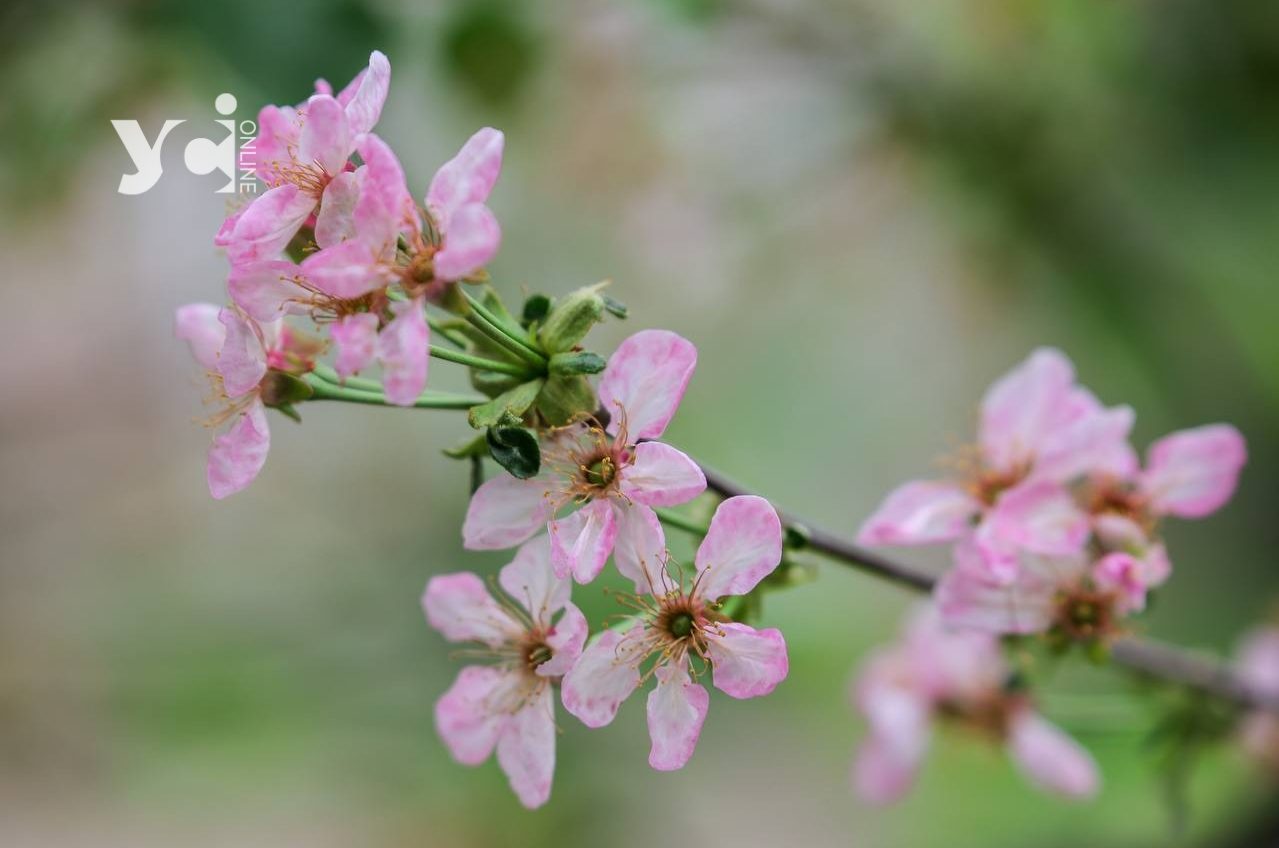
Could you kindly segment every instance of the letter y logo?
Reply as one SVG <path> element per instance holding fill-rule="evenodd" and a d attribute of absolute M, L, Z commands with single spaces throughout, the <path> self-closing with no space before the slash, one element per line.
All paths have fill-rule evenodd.
<path fill-rule="evenodd" d="M 170 132 L 184 121 L 177 119 L 166 120 L 154 144 L 148 143 L 138 121 L 134 120 L 113 120 L 111 122 L 130 156 L 136 169 L 136 173 L 122 175 L 118 189 L 120 193 L 132 195 L 141 194 L 154 186 L 162 174 L 161 150 L 164 140 Z"/>

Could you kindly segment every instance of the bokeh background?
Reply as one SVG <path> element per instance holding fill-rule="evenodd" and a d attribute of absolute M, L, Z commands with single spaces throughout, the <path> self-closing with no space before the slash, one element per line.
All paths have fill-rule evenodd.
<path fill-rule="evenodd" d="M 702 360 L 669 440 L 813 520 L 851 532 L 892 484 L 931 471 L 935 458 L 970 435 L 980 390 L 1039 343 L 1062 346 L 1103 400 L 1134 404 L 1140 445 L 1174 428 L 1227 419 L 1245 431 L 1253 454 L 1234 504 L 1208 521 L 1167 527 L 1178 571 L 1143 627 L 1158 636 L 1225 654 L 1279 594 L 1275 481 L 1279 476 L 1279 16 L 1269 0 L 929 0 L 672 0 L 519 2 L 378 0 L 44 3 L 7 3 L 0 19 L 0 251 L 4 267 L 0 338 L 0 841 L 4 846 L 647 846 L 656 844 L 861 846 L 1254 845 L 1276 807 L 1273 788 L 1228 745 L 1204 753 L 1185 781 L 1146 736 L 1157 713 L 1117 672 L 1069 666 L 1042 695 L 1047 712 L 1089 745 L 1103 764 L 1107 786 L 1095 804 L 1074 806 L 1037 794 L 980 741 L 944 734 L 913 796 L 894 809 L 874 810 L 851 799 L 846 773 L 863 728 L 846 701 L 852 670 L 870 646 L 890 639 L 912 597 L 858 574 L 824 566 L 817 583 L 768 598 L 766 618 L 787 633 L 792 676 L 771 698 L 737 703 L 716 694 L 696 758 L 679 774 L 650 772 L 640 698 L 608 729 L 589 732 L 564 714 L 553 800 L 535 815 L 519 808 L 493 762 L 474 770 L 451 764 L 432 727 L 431 708 L 459 665 L 421 619 L 417 600 L 429 574 L 468 568 L 492 573 L 504 560 L 460 549 L 469 471 L 440 454 L 468 433 L 460 415 L 315 405 L 300 427 L 276 416 L 269 466 L 251 490 L 217 504 L 204 491 L 200 377 L 170 329 L 174 306 L 219 298 L 226 269 L 210 240 L 226 209 L 216 176 L 194 177 L 181 166 L 186 140 L 216 133 L 213 97 L 230 90 L 246 119 L 263 103 L 301 101 L 317 75 L 343 85 L 377 47 L 391 55 L 395 77 L 379 131 L 399 151 L 416 191 L 475 128 L 489 123 L 507 131 L 507 163 L 493 200 L 506 234 L 493 274 L 503 293 L 561 292 L 608 277 L 633 317 L 598 328 L 591 343 L 602 352 L 639 327 L 670 327 L 698 343 Z M 168 117 L 189 119 L 165 142 L 165 177 L 141 197 L 115 193 L 129 160 L 108 119 L 138 118 L 150 137 Z M 611 611 L 604 598 L 578 591 L 593 621 Z M 460 374 L 437 362 L 433 383 L 460 387 Z"/>

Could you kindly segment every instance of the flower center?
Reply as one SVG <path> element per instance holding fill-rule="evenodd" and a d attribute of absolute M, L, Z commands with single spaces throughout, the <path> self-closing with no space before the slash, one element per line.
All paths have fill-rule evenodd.
<path fill-rule="evenodd" d="M 1134 487 L 1110 480 L 1106 480 L 1094 486 L 1087 487 L 1083 495 L 1088 511 L 1094 515 L 1116 515 L 1130 520 L 1149 533 L 1155 529 L 1155 520 L 1148 507 L 1146 498 Z"/>
<path fill-rule="evenodd" d="M 614 481 L 617 471 L 616 464 L 611 456 L 604 456 L 587 465 L 582 473 L 583 480 L 587 485 L 597 489 L 603 489 L 607 487 Z"/>
<path fill-rule="evenodd" d="M 1063 598 L 1058 609 L 1057 622 L 1062 631 L 1075 640 L 1085 641 L 1095 639 L 1109 632 L 1112 624 L 1112 597 L 1108 594 L 1093 590 L 1080 590 Z"/>
<path fill-rule="evenodd" d="M 993 506 L 995 502 L 1003 492 L 1014 487 L 1026 477 L 1030 469 L 1030 463 L 1020 463 L 1011 469 L 1000 471 L 986 469 L 976 474 L 970 482 L 968 488 L 975 498 L 987 506 Z"/>
<path fill-rule="evenodd" d="M 525 665 L 531 670 L 535 669 L 553 658 L 553 651 L 547 644 L 540 642 L 536 642 L 531 644 L 526 648 L 524 657 Z"/>
<path fill-rule="evenodd" d="M 1015 699 L 999 691 L 991 691 L 977 698 L 961 699 L 945 699 L 937 703 L 936 709 L 939 717 L 953 721 L 997 741 L 1005 738 L 1012 713 L 1016 705 Z"/>
<path fill-rule="evenodd" d="M 695 624 L 693 616 L 687 612 L 679 612 L 669 618 L 667 625 L 668 632 L 676 639 L 682 639 L 691 635 L 694 629 Z"/>

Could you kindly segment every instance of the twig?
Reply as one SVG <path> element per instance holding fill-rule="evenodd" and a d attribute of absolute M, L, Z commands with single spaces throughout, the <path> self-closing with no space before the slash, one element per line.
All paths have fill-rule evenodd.
<path fill-rule="evenodd" d="M 1248 686 L 1225 661 L 1156 640 L 1127 637 L 1114 642 L 1111 655 L 1116 663 L 1149 678 L 1198 690 L 1243 707 L 1258 708 L 1279 712 L 1279 698 Z M 920 568 L 863 548 L 840 536 L 822 529 L 795 515 L 779 511 L 782 521 L 806 537 L 810 548 L 831 558 L 920 592 L 931 592 L 936 582 L 935 576 Z M 702 465 L 709 489 L 724 497 L 729 497 L 753 493 L 724 476 Z"/>

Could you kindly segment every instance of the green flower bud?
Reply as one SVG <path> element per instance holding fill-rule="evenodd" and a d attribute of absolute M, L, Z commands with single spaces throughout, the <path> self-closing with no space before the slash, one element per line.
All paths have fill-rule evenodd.
<path fill-rule="evenodd" d="M 314 393 L 312 387 L 298 377 L 291 374 L 273 369 L 269 371 L 260 384 L 260 390 L 262 401 L 266 407 L 283 409 L 296 403 L 310 399 Z"/>
<path fill-rule="evenodd" d="M 607 363 L 605 359 L 597 354 L 583 351 L 577 352 L 570 351 L 553 355 L 549 362 L 549 373 L 554 376 L 567 376 L 583 374 L 595 374 L 603 371 Z"/>
<path fill-rule="evenodd" d="M 556 304 L 547 316 L 539 332 L 539 340 L 544 350 L 550 354 L 562 353 L 570 350 L 582 340 L 596 323 L 602 319 L 605 309 L 605 303 L 600 291 L 603 283 L 575 291 Z"/>
<path fill-rule="evenodd" d="M 563 426 L 581 414 L 594 414 L 598 405 L 594 391 L 584 376 L 552 376 L 547 379 L 535 403 L 535 407 L 549 426 Z"/>

